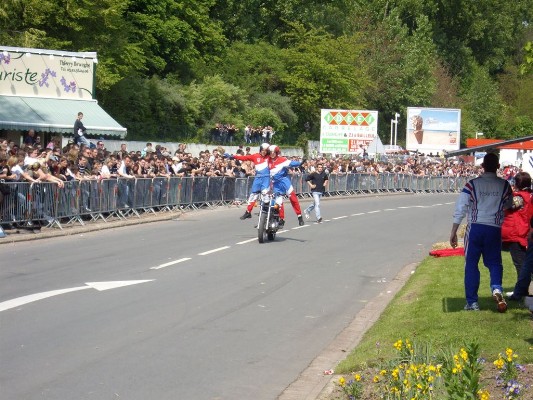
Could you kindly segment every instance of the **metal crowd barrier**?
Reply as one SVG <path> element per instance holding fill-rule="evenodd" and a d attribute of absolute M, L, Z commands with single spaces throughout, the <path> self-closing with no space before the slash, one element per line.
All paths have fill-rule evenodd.
<path fill-rule="evenodd" d="M 140 213 L 157 213 L 243 203 L 247 201 L 254 177 L 242 178 L 220 177 L 159 177 L 157 178 L 87 180 L 65 182 L 64 188 L 60 188 L 54 183 L 47 182 L 32 184 L 23 182 L 5 183 L 10 189 L 10 194 L 5 196 L 0 207 L 0 222 L 23 224 L 38 221 L 44 226 L 61 228 L 65 225 L 77 223 L 82 225 L 89 221 L 140 217 Z M 356 195 L 367 193 L 411 192 L 416 193 L 458 192 L 471 177 L 417 176 L 405 174 L 387 173 L 376 174 L 361 173 L 330 174 L 328 191 L 325 195 L 334 196 Z M 299 197 L 311 197 L 304 174 L 294 173 L 290 177 L 293 186 Z"/>

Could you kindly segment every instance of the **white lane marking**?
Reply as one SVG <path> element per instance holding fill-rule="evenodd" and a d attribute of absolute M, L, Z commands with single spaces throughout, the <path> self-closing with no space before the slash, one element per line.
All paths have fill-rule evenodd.
<path fill-rule="evenodd" d="M 183 258 L 176 260 L 166 263 L 153 267 L 149 268 L 155 270 L 160 269 L 173 265 L 190 260 L 192 259 L 190 258 Z"/>
<path fill-rule="evenodd" d="M 415 206 L 400 206 L 397 208 L 402 209 L 408 209 L 413 207 Z"/>
<path fill-rule="evenodd" d="M 244 241 L 238 242 L 236 243 L 237 245 L 244 244 L 254 241 L 258 240 L 256 239 L 258 238 L 251 238 L 253 239 L 249 239 Z"/>
<path fill-rule="evenodd" d="M 230 246 L 224 246 L 222 247 L 210 250 L 205 252 L 199 253 L 197 254 L 202 256 L 204 255 L 207 255 L 220 251 L 230 248 Z"/>
<path fill-rule="evenodd" d="M 396 211 L 396 209 L 394 208 L 392 209 L 384 209 L 384 211 Z"/>
<path fill-rule="evenodd" d="M 350 215 L 352 216 L 358 216 L 366 214 L 364 213 L 357 213 L 355 214 Z"/>
<path fill-rule="evenodd" d="M 444 204 L 441 203 L 437 203 L 432 206 L 440 206 Z"/>
<path fill-rule="evenodd" d="M 86 282 L 85 284 L 99 291 L 101 291 L 123 287 L 136 284 L 144 283 L 154 281 L 154 278 L 149 280 L 142 280 L 120 281 L 97 282 Z"/>
<path fill-rule="evenodd" d="M 376 210 L 374 211 L 369 211 L 368 214 L 378 213 L 382 210 Z"/>
<path fill-rule="evenodd" d="M 86 286 L 55 290 L 33 294 L 6 301 L 0 303 L 0 312 L 27 304 L 33 302 L 47 298 L 67 293 L 89 289 L 94 289 L 101 291 L 147 282 L 154 281 L 152 280 L 137 280 L 135 281 L 121 281 L 99 282 L 89 282 L 85 283 Z"/>
<path fill-rule="evenodd" d="M 309 226 L 311 225 L 304 225 L 302 226 L 297 226 L 290 229 L 296 230 L 308 227 Z"/>
<path fill-rule="evenodd" d="M 332 220 L 336 220 L 341 219 L 348 218 L 348 216 L 342 216 L 338 217 L 332 218 Z"/>

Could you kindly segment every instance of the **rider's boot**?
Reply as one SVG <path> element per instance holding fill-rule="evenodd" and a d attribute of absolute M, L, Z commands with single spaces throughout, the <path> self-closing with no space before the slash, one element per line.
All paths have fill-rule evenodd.
<path fill-rule="evenodd" d="M 305 223 L 303 219 L 302 215 L 298 215 L 299 226 L 303 226 Z"/>
<path fill-rule="evenodd" d="M 284 219 L 280 219 L 278 223 L 278 227 L 281 228 L 284 226 L 285 222 L 285 220 Z"/>
<path fill-rule="evenodd" d="M 240 218 L 241 220 L 245 220 L 246 219 L 251 218 L 251 214 L 247 209 L 242 216 Z"/>

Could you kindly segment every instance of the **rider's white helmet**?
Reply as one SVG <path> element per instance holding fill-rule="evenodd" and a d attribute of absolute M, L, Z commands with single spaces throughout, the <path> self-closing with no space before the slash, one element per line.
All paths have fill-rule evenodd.
<path fill-rule="evenodd" d="M 276 145 L 273 145 L 269 146 L 268 150 L 272 153 L 279 154 L 280 152 L 280 148 Z"/>

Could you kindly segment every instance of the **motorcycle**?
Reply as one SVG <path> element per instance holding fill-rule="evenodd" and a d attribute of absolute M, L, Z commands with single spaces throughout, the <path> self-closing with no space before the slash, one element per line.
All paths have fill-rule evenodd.
<path fill-rule="evenodd" d="M 258 239 L 259 243 L 263 243 L 266 241 L 274 241 L 276 234 L 280 227 L 279 224 L 280 220 L 279 213 L 279 209 L 280 205 L 276 203 L 276 198 L 270 191 L 265 193 L 261 193 L 261 200 L 259 206 L 259 218 L 257 227 L 258 229 Z"/>

